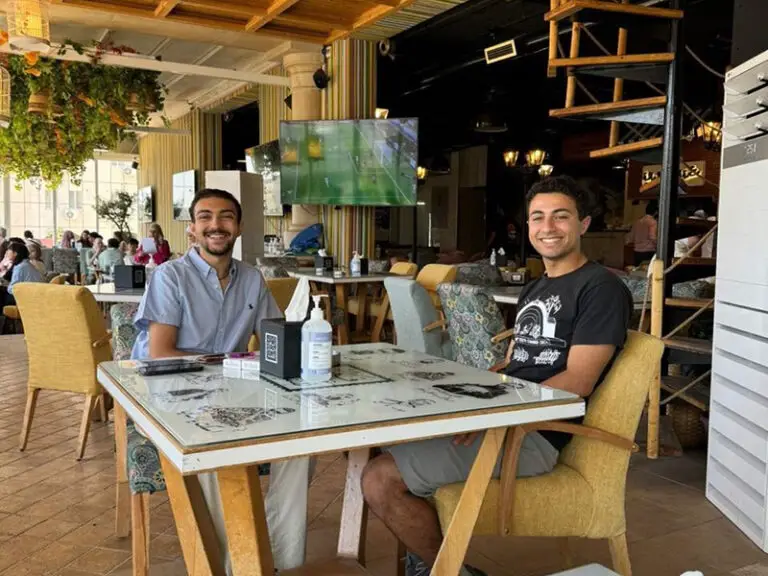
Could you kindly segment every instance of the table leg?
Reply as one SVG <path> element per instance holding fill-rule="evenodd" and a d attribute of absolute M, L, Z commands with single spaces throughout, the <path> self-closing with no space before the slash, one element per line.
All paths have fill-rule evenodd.
<path fill-rule="evenodd" d="M 224 519 L 233 575 L 273 576 L 274 566 L 269 537 L 264 504 L 257 465 L 224 469 L 217 472 L 219 491 Z"/>
<path fill-rule="evenodd" d="M 363 333 L 365 329 L 365 322 L 367 317 L 366 313 L 368 292 L 368 285 L 365 283 L 359 283 L 357 287 L 358 313 L 356 319 L 356 326 L 355 331 L 358 335 Z"/>
<path fill-rule="evenodd" d="M 373 329 L 371 341 L 375 343 L 380 342 L 383 329 L 390 307 L 390 301 L 388 295 L 385 290 L 382 300 L 381 308 Z"/>
<path fill-rule="evenodd" d="M 365 503 L 362 492 L 361 481 L 363 471 L 370 458 L 370 448 L 349 451 L 346 480 L 337 553 L 339 556 L 356 559 L 361 565 L 365 565 L 365 551 L 368 507 Z"/>
<path fill-rule="evenodd" d="M 182 476 L 176 467 L 161 454 L 160 458 L 166 482 L 168 494 L 185 563 L 189 576 L 227 576 L 219 542 L 210 513 L 203 495 L 199 480 L 196 476 Z"/>
<path fill-rule="evenodd" d="M 347 317 L 347 284 L 336 284 L 336 297 L 337 299 L 336 306 L 343 311 L 343 321 L 338 327 L 338 345 L 345 345 L 349 343 L 349 337 Z"/>
<path fill-rule="evenodd" d="M 126 537 L 130 534 L 131 518 L 131 495 L 127 472 L 127 416 L 121 405 L 115 404 L 114 409 L 114 428 L 116 448 L 116 503 L 115 526 L 116 536 L 120 538 Z"/>
<path fill-rule="evenodd" d="M 458 575 L 463 564 L 472 534 L 494 469 L 504 442 L 506 427 L 487 431 L 463 489 L 460 498 L 448 527 L 444 534 L 443 542 L 431 572 L 431 576 L 449 576 Z"/>

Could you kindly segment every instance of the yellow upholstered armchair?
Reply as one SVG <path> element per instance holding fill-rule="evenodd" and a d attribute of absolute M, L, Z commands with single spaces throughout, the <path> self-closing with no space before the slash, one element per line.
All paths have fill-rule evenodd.
<path fill-rule="evenodd" d="M 652 381 L 658 376 L 663 344 L 659 339 L 637 332 L 630 332 L 626 345 L 603 382 L 590 397 L 583 425 L 555 422 L 525 425 L 508 429 L 500 479 L 490 481 L 474 526 L 474 534 L 549 537 L 578 537 L 608 540 L 615 571 L 624 576 L 631 576 L 631 570 L 626 541 L 625 495 L 627 470 L 637 428 Z M 550 473 L 534 477 L 516 479 L 517 459 L 525 433 L 541 429 L 559 430 L 574 434 L 574 438 L 563 450 L 555 467 Z M 447 532 L 464 487 L 463 483 L 441 487 L 435 495 L 435 503 L 443 530 Z M 461 550 L 444 545 L 437 563 L 448 570 L 439 573 L 457 573 L 467 547 L 462 541 Z M 472 530 L 465 537 L 467 545 Z"/>
<path fill-rule="evenodd" d="M 39 392 L 43 389 L 80 393 L 85 395 L 85 399 L 77 452 L 77 460 L 83 457 L 91 420 L 91 413 L 103 391 L 96 378 L 96 369 L 98 364 L 112 359 L 109 334 L 105 326 L 102 314 L 91 292 L 85 288 L 36 283 L 20 283 L 13 289 L 20 315 L 24 323 L 29 365 L 27 403 L 20 440 L 20 450 L 25 450 Z"/>

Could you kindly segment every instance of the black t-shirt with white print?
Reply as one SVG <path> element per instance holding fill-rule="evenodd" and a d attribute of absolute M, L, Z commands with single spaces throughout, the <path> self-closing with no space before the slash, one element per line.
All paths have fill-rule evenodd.
<path fill-rule="evenodd" d="M 574 345 L 614 345 L 617 354 L 624 344 L 632 310 L 632 296 L 626 286 L 613 272 L 595 262 L 588 262 L 579 268 L 565 275 L 552 278 L 544 276 L 527 285 L 519 297 L 515 328 L 515 344 L 511 361 L 505 372 L 510 375 L 534 382 L 541 382 L 565 370 L 569 348 Z M 546 434 L 547 439 L 560 450 L 570 440 L 568 435 Z"/>

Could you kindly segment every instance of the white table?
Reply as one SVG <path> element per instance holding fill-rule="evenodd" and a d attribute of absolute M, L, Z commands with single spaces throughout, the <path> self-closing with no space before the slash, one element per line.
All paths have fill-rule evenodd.
<path fill-rule="evenodd" d="M 113 283 L 102 283 L 104 284 L 88 285 L 86 286 L 94 295 L 97 302 L 104 303 L 140 303 L 144 293 L 144 289 L 117 289 Z"/>
<path fill-rule="evenodd" d="M 364 326 L 367 291 L 367 283 L 383 283 L 386 278 L 397 276 L 390 273 L 377 273 L 354 275 L 344 271 L 340 277 L 334 277 L 333 272 L 325 272 L 318 274 L 315 268 L 302 268 L 287 272 L 292 278 L 307 278 L 312 286 L 313 292 L 319 292 L 317 285 L 326 284 L 336 287 L 337 307 L 344 310 L 344 322 L 337 327 L 337 340 L 339 344 L 347 344 L 349 340 L 349 331 L 346 320 L 348 307 L 349 287 L 353 285 L 358 285 L 357 294 L 358 298 L 357 331 L 362 332 Z M 377 324 L 374 334 L 381 331 Z M 332 313 L 329 306 L 326 310 Z"/>
<path fill-rule="evenodd" d="M 101 363 L 97 378 L 117 403 L 116 417 L 128 415 L 159 449 L 174 514 L 185 560 L 189 573 L 204 560 L 212 567 L 219 556 L 205 512 L 200 510 L 198 473 L 217 472 L 234 574 L 272 574 L 272 563 L 256 464 L 277 460 L 350 450 L 338 555 L 356 559 L 365 542 L 365 508 L 360 492 L 361 473 L 372 447 L 488 429 L 478 457 L 485 465 L 475 466 L 468 482 L 487 481 L 500 452 L 505 428 L 525 423 L 578 417 L 584 414 L 584 401 L 572 394 L 384 344 L 365 344 L 338 348 L 342 353 L 342 372 L 326 383 L 316 384 L 282 380 L 263 374 L 260 381 L 223 378 L 221 367 L 207 367 L 203 372 L 146 378 L 138 374 L 132 361 Z M 485 491 L 467 490 L 461 500 L 482 499 Z"/>
<path fill-rule="evenodd" d="M 494 301 L 500 304 L 511 305 L 517 305 L 520 294 L 523 290 L 523 286 L 506 286 L 508 287 L 493 288 L 491 291 Z"/>

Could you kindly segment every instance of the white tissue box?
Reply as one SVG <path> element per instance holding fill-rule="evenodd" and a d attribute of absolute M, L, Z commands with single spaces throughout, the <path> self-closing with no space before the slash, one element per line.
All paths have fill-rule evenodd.
<path fill-rule="evenodd" d="M 223 369 L 223 376 L 226 378 L 238 378 L 238 379 L 242 377 L 242 373 L 239 368 L 225 367 Z"/>
<path fill-rule="evenodd" d="M 258 355 L 254 358 L 243 358 L 241 361 L 241 377 L 245 379 L 253 379 L 257 380 L 260 379 L 260 361 Z"/>

